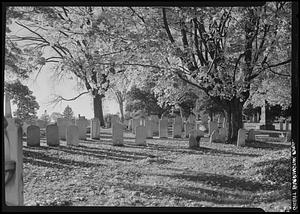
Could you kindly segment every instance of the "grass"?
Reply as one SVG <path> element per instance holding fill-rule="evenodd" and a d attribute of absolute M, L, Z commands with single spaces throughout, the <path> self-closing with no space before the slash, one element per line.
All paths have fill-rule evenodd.
<path fill-rule="evenodd" d="M 136 207 L 250 207 L 261 208 L 267 211 L 284 211 L 289 209 L 291 201 L 290 192 L 290 178 L 288 173 L 290 169 L 290 144 L 283 143 L 284 139 L 269 141 L 273 138 L 263 138 L 256 142 L 247 143 L 245 147 L 238 147 L 229 144 L 209 143 L 207 138 L 201 138 L 200 148 L 194 149 L 188 149 L 188 139 L 147 139 L 147 146 L 137 146 L 134 142 L 134 135 L 126 131 L 124 138 L 124 146 L 112 146 L 110 129 L 103 129 L 100 140 L 87 139 L 86 141 L 81 141 L 79 146 L 67 146 L 65 141 L 61 141 L 59 147 L 50 147 L 46 145 L 45 139 L 41 139 L 41 147 L 27 147 L 24 141 L 24 201 L 26 206 L 94 206 L 105 207 L 109 206 Z"/>

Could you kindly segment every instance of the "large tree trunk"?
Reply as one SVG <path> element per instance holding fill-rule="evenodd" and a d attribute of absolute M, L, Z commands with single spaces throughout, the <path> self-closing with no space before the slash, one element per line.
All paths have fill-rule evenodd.
<path fill-rule="evenodd" d="M 228 130 L 228 137 L 226 141 L 229 143 L 233 143 L 236 142 L 239 128 L 243 128 L 242 115 L 243 103 L 240 102 L 239 99 L 235 98 L 229 104 L 227 109 L 226 110 L 226 119 Z"/>
<path fill-rule="evenodd" d="M 94 115 L 94 117 L 99 119 L 101 127 L 102 126 L 104 126 L 104 120 L 102 104 L 102 98 L 105 96 L 97 94 L 96 94 L 93 99 Z"/>

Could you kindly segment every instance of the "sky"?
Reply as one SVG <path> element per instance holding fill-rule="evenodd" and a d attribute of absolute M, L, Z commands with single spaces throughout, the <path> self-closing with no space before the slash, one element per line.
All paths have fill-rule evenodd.
<path fill-rule="evenodd" d="M 46 66 L 39 74 L 35 80 L 36 74 L 37 73 L 33 73 L 30 77 L 28 81 L 20 81 L 25 85 L 27 85 L 32 92 L 40 106 L 39 110 L 37 112 L 38 118 L 44 113 L 45 109 L 50 116 L 54 112 L 62 113 L 66 106 L 68 105 L 73 109 L 74 116 L 78 117 L 78 114 L 85 117 L 89 119 L 93 117 L 93 111 L 92 98 L 87 94 L 83 95 L 77 99 L 73 101 L 64 101 L 56 105 L 48 103 L 53 99 L 53 94 L 60 95 L 65 98 L 72 98 L 83 92 L 76 89 L 76 80 L 72 80 L 68 79 L 60 81 L 54 81 L 52 77 L 53 72 Z M 104 114 L 109 113 L 115 114 L 119 112 L 117 102 L 111 99 L 112 100 L 104 100 L 103 107 Z M 12 111 L 16 110 L 16 105 L 15 107 L 11 102 Z"/>

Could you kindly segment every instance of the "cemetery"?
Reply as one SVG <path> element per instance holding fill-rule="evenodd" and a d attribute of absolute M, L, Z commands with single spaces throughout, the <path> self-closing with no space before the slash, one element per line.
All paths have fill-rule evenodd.
<path fill-rule="evenodd" d="M 238 8 L 168 7 L 164 8 L 124 7 L 51 7 L 39 8 L 13 7 L 7 8 L 9 30 L 7 31 L 6 48 L 10 57 L 6 64 L 9 69 L 5 70 L 3 133 L 5 167 L 5 206 L 10 207 L 18 206 L 33 207 L 129 207 L 257 208 L 269 212 L 282 212 L 294 210 L 291 200 L 292 190 L 292 166 L 295 131 L 291 100 L 291 77 L 290 58 L 282 62 L 276 60 L 288 58 L 291 42 L 284 36 L 292 32 L 283 23 L 290 23 L 291 4 L 271 2 L 242 11 Z M 44 83 L 31 84 L 32 78 L 52 69 L 42 67 L 48 63 L 56 65 L 51 91 L 35 97 Z M 271 40 L 269 21 L 281 30 L 276 41 Z M 283 10 L 266 22 L 262 22 L 266 9 L 272 12 Z M 65 87 L 56 94 L 54 88 L 60 84 Z M 19 33 L 18 28 L 27 30 L 30 36 Z M 28 42 L 28 48 L 23 49 L 20 41 Z M 78 92 L 73 98 L 63 97 L 68 93 L 72 95 Z M 20 63 L 27 64 L 26 69 L 20 69 Z M 69 82 L 77 86 L 67 90 Z M 37 62 L 41 67 L 32 66 L 31 61 Z M 88 97 L 90 104 L 87 100 L 78 102 L 84 96 Z M 283 39 L 288 45 L 276 44 Z M 65 108 L 55 106 L 63 102 Z M 271 44 L 275 46 L 276 51 L 270 48 Z M 273 93 L 278 87 L 281 92 Z M 48 53 L 43 47 L 51 49 Z M 77 105 L 83 106 L 79 111 Z M 227 34 L 230 39 L 226 42 Z M 240 23 L 247 23 L 241 27 Z"/>

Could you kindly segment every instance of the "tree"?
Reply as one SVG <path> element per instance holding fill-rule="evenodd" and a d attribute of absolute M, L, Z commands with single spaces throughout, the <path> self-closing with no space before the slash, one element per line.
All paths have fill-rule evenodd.
<path fill-rule="evenodd" d="M 67 105 L 64 110 L 63 112 L 63 116 L 64 118 L 72 120 L 74 118 L 74 114 L 72 108 L 68 105 Z"/>
<path fill-rule="evenodd" d="M 152 17 L 164 25 L 160 27 L 162 34 L 165 34 L 169 41 L 158 48 L 156 53 L 160 52 L 160 58 L 165 60 L 164 65 L 169 65 L 168 68 L 161 68 L 167 74 L 171 71 L 175 75 L 188 84 L 193 86 L 205 92 L 216 104 L 224 107 L 228 129 L 228 142 L 234 142 L 237 138 L 238 129 L 242 127 L 242 112 L 243 106 L 249 97 L 252 83 L 256 79 L 272 72 L 279 73 L 284 71 L 276 69 L 291 62 L 291 60 L 286 53 L 291 47 L 291 2 L 268 2 L 263 5 L 255 7 L 211 7 L 202 8 L 177 7 L 157 9 L 161 11 L 161 16 Z"/>
<path fill-rule="evenodd" d="M 28 35 L 19 35 L 15 32 L 11 32 L 7 34 L 8 40 L 17 46 L 21 46 L 21 42 L 27 46 L 22 51 L 16 54 L 23 57 L 23 52 L 32 56 L 30 60 L 38 62 L 38 67 L 34 68 L 41 70 L 45 64 L 53 63 L 56 73 L 57 78 L 68 77 L 76 76 L 80 90 L 87 90 L 76 96 L 68 99 L 58 95 L 53 101 L 54 103 L 62 101 L 72 101 L 85 94 L 89 94 L 93 95 L 94 116 L 99 119 L 102 125 L 104 125 L 102 105 L 102 100 L 109 87 L 109 83 L 108 76 L 123 71 L 123 69 L 117 70 L 120 60 L 124 60 L 124 56 L 131 57 L 130 53 L 131 47 L 120 35 L 118 29 L 124 26 L 117 15 L 120 9 L 114 8 L 92 7 L 90 6 L 86 7 L 8 7 L 7 13 L 10 20 L 14 20 L 15 26 L 27 30 Z"/>
<path fill-rule="evenodd" d="M 9 94 L 12 99 L 12 103 L 17 105 L 17 109 L 12 114 L 23 122 L 31 122 L 37 119 L 37 110 L 39 109 L 39 105 L 36 100 L 36 96 L 33 96 L 33 92 L 26 86 L 22 84 L 19 80 L 17 80 L 13 82 L 5 82 L 5 92 Z"/>
<path fill-rule="evenodd" d="M 145 112 L 146 114 L 150 115 L 152 114 L 161 116 L 165 111 L 166 113 L 169 109 L 170 111 L 170 106 L 162 106 L 162 107 L 158 105 L 158 101 L 154 94 L 154 93 L 151 92 L 150 88 L 144 88 L 144 90 L 137 87 L 138 86 L 133 86 L 129 92 L 128 91 L 127 96 L 126 111 L 132 112 L 136 112 L 140 110 Z"/>

